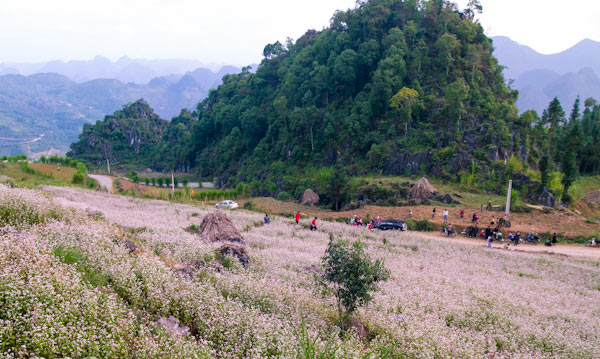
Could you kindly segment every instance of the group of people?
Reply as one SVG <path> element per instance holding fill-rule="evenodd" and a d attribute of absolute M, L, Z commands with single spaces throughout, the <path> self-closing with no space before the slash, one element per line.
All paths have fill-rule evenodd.
<path fill-rule="evenodd" d="M 310 228 L 311 232 L 313 230 L 317 230 L 317 217 L 315 216 L 311 222 Z M 300 218 L 301 218 L 303 214 L 299 211 L 298 211 L 295 216 L 296 225 L 297 224 L 299 224 Z"/>
<path fill-rule="evenodd" d="M 381 222 L 381 220 L 379 216 L 375 217 L 377 218 L 371 218 L 366 224 L 359 216 L 355 215 L 353 217 L 347 218 L 346 219 L 346 224 L 348 224 L 354 226 L 366 226 L 368 230 L 372 230 L 376 228 Z"/>

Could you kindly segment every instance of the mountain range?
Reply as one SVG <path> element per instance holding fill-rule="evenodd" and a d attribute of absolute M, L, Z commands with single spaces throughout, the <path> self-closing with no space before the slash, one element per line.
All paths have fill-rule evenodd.
<path fill-rule="evenodd" d="M 91 60 L 62 61 L 57 60 L 35 63 L 18 63 L 14 62 L 0 63 L 0 75 L 12 74 L 29 75 L 37 73 L 56 73 L 64 76 L 75 82 L 80 83 L 100 78 L 116 79 L 123 83 L 130 83 L 145 84 L 157 77 L 168 76 L 175 74 L 181 76 L 187 72 L 193 71 L 198 68 L 207 68 L 216 73 L 225 65 L 211 64 L 205 64 L 198 60 L 178 59 L 153 60 L 141 59 L 134 59 L 124 56 L 113 62 L 103 56 L 97 56 Z"/>
<path fill-rule="evenodd" d="M 517 106 L 521 112 L 532 109 L 541 114 L 554 97 L 558 97 L 564 109 L 569 110 L 578 96 L 583 100 L 589 97 L 600 98 L 600 43 L 589 39 L 585 39 L 574 46 L 560 53 L 546 55 L 537 52 L 530 47 L 518 43 L 507 37 L 493 37 L 494 49 L 494 54 L 505 68 L 504 73 L 506 79 L 513 81 L 511 87 L 519 91 Z"/>
<path fill-rule="evenodd" d="M 238 73 L 241 69 L 231 66 L 226 66 L 215 72 L 205 68 L 198 68 L 183 75 L 171 75 L 156 77 L 146 84 L 124 83 L 117 79 L 98 78 L 82 83 L 78 83 L 63 75 L 55 73 L 38 73 L 27 76 L 11 74 L 0 76 L 0 154 L 16 154 L 25 153 L 31 155 L 50 151 L 54 153 L 64 154 L 79 135 L 84 123 L 92 123 L 103 119 L 105 115 L 120 109 L 124 105 L 143 97 L 162 118 L 169 119 L 179 114 L 183 108 L 193 109 L 199 101 L 206 97 L 211 88 L 216 88 L 224 75 Z"/>

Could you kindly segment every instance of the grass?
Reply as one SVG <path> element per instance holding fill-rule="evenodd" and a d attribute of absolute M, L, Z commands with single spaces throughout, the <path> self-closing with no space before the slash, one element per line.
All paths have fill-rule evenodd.
<path fill-rule="evenodd" d="M 101 272 L 92 266 L 82 252 L 76 248 L 66 247 L 61 245 L 57 245 L 52 250 L 53 254 L 58 257 L 61 262 L 67 264 L 74 265 L 77 270 L 78 271 L 83 274 L 83 280 L 90 284 L 94 288 L 106 286 L 106 285 L 110 284 L 110 277 L 107 275 Z"/>
<path fill-rule="evenodd" d="M 487 205 L 488 201 L 492 201 L 492 205 L 504 205 L 506 202 L 506 197 L 494 194 L 490 194 L 474 188 L 468 189 L 459 184 L 446 182 L 439 179 L 431 178 L 427 178 L 433 187 L 437 190 L 440 195 L 449 194 L 454 198 L 463 203 L 462 205 L 473 206 Z M 417 181 L 411 177 L 393 176 L 388 176 L 380 177 L 369 176 L 362 178 L 369 183 L 381 182 L 384 184 L 399 184 L 407 182 L 414 183 Z M 448 207 L 453 207 L 457 205 L 444 205 Z M 455 194 L 459 194 L 460 198 L 456 198 Z"/>
<path fill-rule="evenodd" d="M 10 178 L 18 187 L 35 188 L 43 185 L 66 186 L 72 186 L 86 188 L 92 188 L 96 186 L 96 182 L 89 178 L 85 179 L 84 183 L 80 184 L 73 184 L 72 179 L 77 169 L 69 167 L 61 167 L 58 171 L 59 166 L 39 163 L 32 163 L 28 164 L 23 161 L 19 162 L 0 162 L 0 176 L 5 176 Z"/>
<path fill-rule="evenodd" d="M 569 188 L 569 193 L 575 202 L 583 198 L 587 194 L 594 191 L 600 190 L 600 176 L 585 176 L 581 177 Z"/>

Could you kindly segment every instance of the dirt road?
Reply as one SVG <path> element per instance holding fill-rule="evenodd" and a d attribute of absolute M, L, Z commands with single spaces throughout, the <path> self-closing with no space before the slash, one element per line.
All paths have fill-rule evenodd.
<path fill-rule="evenodd" d="M 109 193 L 113 193 L 113 182 L 112 177 L 101 175 L 91 175 L 91 174 L 87 176 L 99 182 L 100 186 L 106 188 Z"/>
<path fill-rule="evenodd" d="M 534 245 L 525 243 L 515 246 L 511 244 L 507 246 L 508 242 L 506 240 L 503 242 L 494 241 L 493 246 L 494 249 L 521 252 L 534 253 L 574 257 L 600 261 L 600 247 L 587 247 L 579 245 L 564 245 L 558 244 L 551 247 L 545 246 L 541 244 Z M 431 239 L 484 247 L 486 246 L 486 241 L 482 239 L 473 239 L 460 236 L 452 237 L 451 238 L 423 232 L 410 232 L 423 238 L 427 238 Z"/>

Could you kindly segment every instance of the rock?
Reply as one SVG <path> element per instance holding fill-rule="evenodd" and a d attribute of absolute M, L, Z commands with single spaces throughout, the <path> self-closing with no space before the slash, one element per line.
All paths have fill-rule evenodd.
<path fill-rule="evenodd" d="M 313 273 L 318 275 L 322 275 L 323 273 L 321 269 L 317 265 L 313 264 L 312 264 L 308 266 L 304 266 L 300 267 L 301 270 L 306 272 L 309 273 Z"/>
<path fill-rule="evenodd" d="M 136 252 L 138 249 L 138 247 L 136 243 L 130 240 L 126 240 L 123 242 L 123 246 L 127 249 L 130 254 Z"/>
<path fill-rule="evenodd" d="M 219 250 L 222 255 L 229 255 L 234 257 L 238 259 L 243 266 L 247 266 L 249 264 L 250 260 L 247 252 L 246 247 L 238 244 L 231 243 L 227 243 L 222 245 Z"/>
<path fill-rule="evenodd" d="M 301 203 L 304 204 L 314 205 L 318 204 L 320 200 L 319 196 L 315 192 L 310 189 L 306 189 L 304 193 L 303 194 Z"/>
<path fill-rule="evenodd" d="M 519 187 L 527 186 L 531 183 L 531 179 L 526 175 L 519 171 L 515 174 L 512 177 L 513 182 L 513 186 L 516 187 L 521 188 Z"/>
<path fill-rule="evenodd" d="M 181 336 L 185 336 L 189 335 L 190 328 L 180 323 L 178 319 L 173 316 L 167 317 L 162 317 L 155 323 L 161 326 L 165 331 L 167 333 L 172 335 Z"/>
<path fill-rule="evenodd" d="M 555 203 L 555 200 L 553 194 L 546 188 L 544 188 L 542 193 L 538 198 L 538 203 L 545 206 L 550 207 L 554 207 Z"/>
<path fill-rule="evenodd" d="M 441 197 L 441 202 L 448 204 L 460 204 L 462 203 L 458 201 L 453 199 L 450 194 L 445 194 L 445 195 Z"/>
<path fill-rule="evenodd" d="M 369 338 L 369 330 L 357 317 L 353 316 L 350 318 L 346 319 L 345 326 L 350 331 L 354 331 L 361 340 L 365 340 Z"/>
<path fill-rule="evenodd" d="M 403 175 L 407 173 L 414 175 L 418 174 L 422 170 L 426 173 L 430 173 L 433 165 L 433 157 L 429 151 L 414 154 L 406 152 L 391 154 L 390 159 L 385 161 L 383 171 L 383 175 Z"/>
<path fill-rule="evenodd" d="M 238 243 L 245 246 L 246 244 L 240 232 L 233 224 L 224 213 L 220 212 L 211 213 L 204 217 L 199 227 L 200 227 L 198 232 L 202 239 L 211 242 L 231 242 Z"/>

